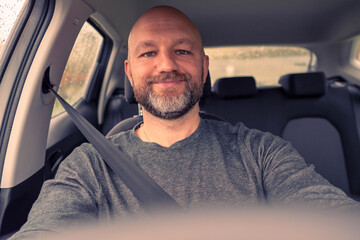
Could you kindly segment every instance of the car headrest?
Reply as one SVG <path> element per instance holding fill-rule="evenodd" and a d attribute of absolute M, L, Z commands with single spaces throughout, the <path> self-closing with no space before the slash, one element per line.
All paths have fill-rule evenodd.
<path fill-rule="evenodd" d="M 279 81 L 280 84 L 287 94 L 291 96 L 297 97 L 316 96 L 320 96 L 326 94 L 326 78 L 324 72 L 315 72 L 311 73 L 288 74 L 281 77 Z"/>
<path fill-rule="evenodd" d="M 244 77 L 237 77 L 221 78 L 217 80 L 216 81 L 214 85 L 214 91 L 218 97 L 226 99 L 227 98 L 249 97 L 254 96 L 257 92 L 256 83 L 254 78 L 250 76 Z"/>
<path fill-rule="evenodd" d="M 125 98 L 128 103 L 132 103 L 135 104 L 138 102 L 136 102 L 134 94 L 133 89 L 128 78 L 126 74 L 125 75 L 124 86 Z"/>
<path fill-rule="evenodd" d="M 134 95 L 133 89 L 128 78 L 126 74 L 125 75 L 125 81 L 124 85 L 125 97 L 126 101 L 129 103 L 137 104 L 137 102 Z M 203 94 L 202 98 L 207 97 L 211 95 L 211 80 L 209 72 L 208 72 L 205 84 L 204 85 Z"/>

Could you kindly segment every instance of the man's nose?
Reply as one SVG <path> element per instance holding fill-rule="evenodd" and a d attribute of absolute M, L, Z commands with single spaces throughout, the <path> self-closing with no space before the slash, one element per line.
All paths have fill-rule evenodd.
<path fill-rule="evenodd" d="M 171 72 L 175 70 L 177 70 L 178 66 L 175 58 L 177 57 L 175 55 L 170 53 L 171 52 L 164 52 L 162 53 L 161 53 L 157 63 L 157 70 L 160 72 Z"/>

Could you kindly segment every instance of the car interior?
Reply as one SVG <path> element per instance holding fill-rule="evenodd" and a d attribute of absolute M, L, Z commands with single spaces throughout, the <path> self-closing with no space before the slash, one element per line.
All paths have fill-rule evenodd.
<path fill-rule="evenodd" d="M 307 163 L 315 166 L 316 171 L 355 200 L 360 200 L 360 2 L 356 0 L 296 0 L 292 1 L 274 0 L 198 0 L 192 1 L 164 0 L 22 0 L 16 19 L 0 53 L 0 236 L 5 236 L 19 229 L 26 220 L 30 209 L 37 197 L 44 181 L 53 178 L 60 163 L 74 148 L 87 141 L 65 111 L 58 107 L 53 95 L 46 90 L 44 78 L 89 122 L 106 137 L 132 128 L 142 120 L 141 107 L 137 104 L 130 84 L 124 72 L 124 61 L 127 57 L 127 39 L 132 26 L 138 17 L 152 6 L 167 5 L 176 7 L 190 17 L 198 28 L 202 36 L 206 54 L 210 55 L 210 68 L 200 105 L 200 117 L 216 119 L 234 124 L 241 122 L 246 126 L 275 134 L 290 142 L 304 158 Z M 284 70 L 281 75 L 273 75 L 277 69 L 271 65 L 276 57 L 291 54 L 304 58 L 306 52 L 306 63 L 287 57 L 277 68 Z M 247 71 L 249 61 L 258 60 L 261 53 L 267 54 L 265 63 L 257 62 L 252 72 Z M 262 74 L 272 81 L 265 85 L 257 74 L 263 66 L 269 70 Z M 79 70 L 73 70 L 70 63 L 73 55 Z M 221 63 L 231 57 L 245 62 Z M 284 64 L 292 61 L 295 68 L 287 70 Z M 61 86 L 74 85 L 68 92 Z M 213 73 L 213 69 L 223 70 L 223 74 Z M 76 48 L 80 38 L 80 44 L 82 48 Z M 241 50 L 231 48 L 240 46 Z M 217 54 L 210 54 L 215 49 Z M 76 76 L 70 74 L 78 71 Z"/>

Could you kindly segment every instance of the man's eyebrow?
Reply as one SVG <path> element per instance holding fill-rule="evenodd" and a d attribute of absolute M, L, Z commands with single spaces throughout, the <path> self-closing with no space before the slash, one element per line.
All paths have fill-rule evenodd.
<path fill-rule="evenodd" d="M 188 38 L 182 38 L 184 39 L 180 39 L 175 42 L 175 45 L 186 44 L 188 44 L 192 46 L 195 44 L 194 41 Z"/>
<path fill-rule="evenodd" d="M 134 50 L 135 55 L 136 54 L 149 47 L 153 47 L 157 45 L 152 41 L 150 40 L 145 40 L 147 41 L 142 41 L 138 43 Z M 192 40 L 188 38 L 184 38 L 177 40 L 173 45 L 175 46 L 183 44 L 187 44 L 191 46 L 192 48 L 195 44 L 196 43 Z"/>
<path fill-rule="evenodd" d="M 143 49 L 148 47 L 152 47 L 155 46 L 155 43 L 151 41 L 143 41 L 136 45 L 134 52 L 136 53 L 139 52 Z"/>

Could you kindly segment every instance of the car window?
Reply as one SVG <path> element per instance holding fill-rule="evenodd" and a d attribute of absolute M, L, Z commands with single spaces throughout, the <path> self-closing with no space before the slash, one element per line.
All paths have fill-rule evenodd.
<path fill-rule="evenodd" d="M 223 77 L 246 76 L 253 76 L 256 80 L 257 86 L 274 86 L 278 85 L 279 78 L 283 75 L 290 73 L 296 73 L 314 71 L 316 67 L 316 55 L 307 49 L 299 47 L 279 46 L 233 46 L 231 47 L 217 47 L 205 48 L 205 53 L 210 57 L 210 73 L 212 85 L 218 79 Z"/>
<path fill-rule="evenodd" d="M 92 78 L 97 65 L 98 60 L 102 47 L 104 39 L 103 37 L 90 23 L 86 22 L 82 28 L 77 38 L 68 60 L 67 64 L 63 73 L 58 92 L 70 105 L 74 105 L 85 96 L 89 83 Z M 55 117 L 65 111 L 56 99 L 51 117 Z"/>
<path fill-rule="evenodd" d="M 351 61 L 352 65 L 359 69 L 360 69 L 360 36 L 357 36 L 354 41 L 352 50 L 352 54 Z"/>
<path fill-rule="evenodd" d="M 14 27 L 19 17 L 22 10 L 25 5 L 26 0 L 1 0 L 0 3 L 0 56 L 2 56 L 5 49 L 5 45 L 10 35 L 11 31 Z"/>

